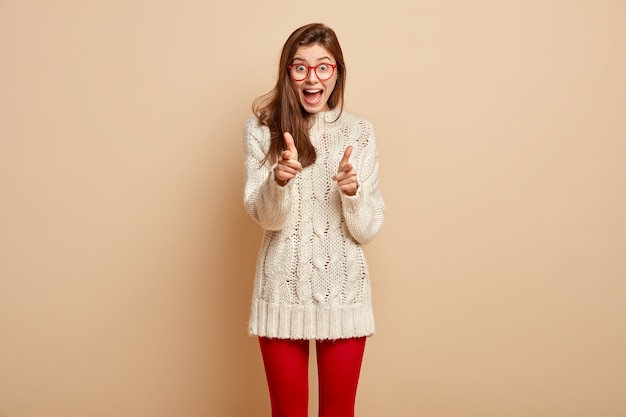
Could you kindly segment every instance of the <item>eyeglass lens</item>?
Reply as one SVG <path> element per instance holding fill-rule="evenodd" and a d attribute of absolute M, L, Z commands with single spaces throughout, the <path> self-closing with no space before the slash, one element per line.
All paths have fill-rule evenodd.
<path fill-rule="evenodd" d="M 306 79 L 309 75 L 311 70 L 315 70 L 314 71 L 318 79 L 323 80 L 321 81 L 331 78 L 334 72 L 334 67 L 329 64 L 324 63 L 318 65 L 314 67 L 309 67 L 305 65 L 301 64 L 295 64 L 290 67 L 290 71 L 291 75 L 294 80 L 299 81 Z"/>

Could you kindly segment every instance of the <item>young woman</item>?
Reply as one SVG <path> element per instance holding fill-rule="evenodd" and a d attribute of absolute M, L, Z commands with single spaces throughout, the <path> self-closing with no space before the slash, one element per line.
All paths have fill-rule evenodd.
<path fill-rule="evenodd" d="M 265 231 L 258 259 L 253 293 L 249 333 L 258 336 L 269 388 L 273 417 L 306 417 L 308 410 L 308 365 L 309 341 L 315 340 L 319 381 L 320 417 L 349 417 L 354 415 L 355 398 L 366 338 L 374 332 L 369 273 L 361 245 L 373 240 L 383 224 L 384 203 L 379 189 L 377 153 L 374 130 L 368 121 L 343 111 L 346 69 L 341 48 L 333 30 L 323 24 L 309 24 L 294 31 L 283 46 L 276 85 L 272 91 L 256 100 L 253 106 L 254 114 L 244 124 L 245 163 L 246 175 L 244 202 L 246 210 Z"/>

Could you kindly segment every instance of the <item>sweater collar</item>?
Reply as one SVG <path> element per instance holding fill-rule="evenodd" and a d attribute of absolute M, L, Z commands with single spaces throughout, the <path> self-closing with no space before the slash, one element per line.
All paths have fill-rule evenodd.
<path fill-rule="evenodd" d="M 326 124 L 331 124 L 337 121 L 341 111 L 340 105 L 334 108 L 327 111 L 315 113 L 312 117 L 313 117 L 313 127 L 318 127 L 322 128 Z"/>

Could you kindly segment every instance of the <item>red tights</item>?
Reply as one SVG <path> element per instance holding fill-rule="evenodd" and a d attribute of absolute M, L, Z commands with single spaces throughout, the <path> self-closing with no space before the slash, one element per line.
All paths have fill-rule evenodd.
<path fill-rule="evenodd" d="M 308 384 L 309 340 L 272 339 L 261 337 L 259 339 L 269 388 L 272 411 L 272 417 L 308 417 Z M 353 417 L 357 387 L 366 338 L 362 338 L 316 341 L 317 362 L 319 386 L 319 417 Z"/>

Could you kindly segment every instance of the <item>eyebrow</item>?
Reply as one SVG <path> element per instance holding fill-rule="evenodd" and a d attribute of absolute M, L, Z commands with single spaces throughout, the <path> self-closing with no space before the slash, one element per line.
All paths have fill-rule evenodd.
<path fill-rule="evenodd" d="M 332 62 L 332 60 L 330 57 L 326 56 L 325 56 L 317 59 L 317 62 L 324 61 L 322 60 L 327 60 Z M 303 57 L 294 56 L 293 61 L 295 61 L 297 60 L 306 62 L 306 59 L 302 58 Z"/>

